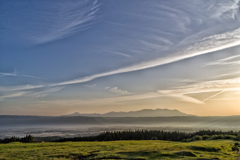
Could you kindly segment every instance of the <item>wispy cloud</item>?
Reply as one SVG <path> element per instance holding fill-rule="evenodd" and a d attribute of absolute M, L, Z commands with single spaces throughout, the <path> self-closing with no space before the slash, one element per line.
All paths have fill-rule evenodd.
<path fill-rule="evenodd" d="M 7 76 L 17 76 L 13 73 L 6 73 L 0 72 L 0 77 Z"/>
<path fill-rule="evenodd" d="M 213 81 L 197 82 L 193 84 L 181 86 L 180 87 L 168 90 L 160 90 L 152 92 L 145 93 L 139 94 L 130 94 L 122 95 L 115 97 L 98 99 L 84 100 L 57 100 L 47 101 L 46 104 L 53 104 L 57 105 L 57 104 L 65 106 L 66 105 L 86 105 L 113 104 L 119 102 L 124 102 L 131 101 L 142 100 L 161 97 L 168 97 L 176 99 L 182 101 L 190 103 L 196 103 L 194 104 L 204 105 L 207 100 L 234 100 L 237 98 L 223 98 L 219 99 L 213 98 L 225 91 L 233 91 L 237 93 L 240 89 L 240 78 L 234 78 L 236 79 L 219 80 Z M 190 96 L 191 94 L 202 93 L 209 93 L 213 92 L 219 92 L 209 97 L 205 100 L 200 100 Z M 111 89 L 111 87 L 106 87 L 105 90 Z"/>
<path fill-rule="evenodd" d="M 203 102 L 204 102 L 215 97 L 220 94 L 226 91 L 225 90 L 218 92 L 218 93 L 211 96 L 203 100 Z"/>
<path fill-rule="evenodd" d="M 239 98 L 211 98 L 213 99 L 209 99 L 209 101 L 224 101 L 235 100 L 239 100 Z"/>
<path fill-rule="evenodd" d="M 106 87 L 105 89 L 113 93 L 119 94 L 122 95 L 126 95 L 131 94 L 129 91 L 120 89 L 118 87 L 114 87 L 110 88 L 111 87 Z"/>
<path fill-rule="evenodd" d="M 234 72 L 222 74 L 218 75 L 213 77 L 213 79 L 229 79 L 229 77 L 239 77 L 240 73 L 239 70 L 238 72 Z"/>
<path fill-rule="evenodd" d="M 107 52 L 115 54 L 126 57 L 131 58 L 132 58 L 134 57 L 128 54 L 116 51 L 108 50 L 106 50 Z"/>
<path fill-rule="evenodd" d="M 221 3 L 225 5 L 219 5 L 219 3 L 215 3 L 214 5 L 210 7 L 210 10 L 215 11 L 212 16 L 220 19 L 225 19 L 223 18 L 229 19 L 229 18 L 234 20 L 238 17 L 237 13 L 238 15 L 239 5 L 239 0 L 235 0 L 231 1 L 233 3 Z"/>
<path fill-rule="evenodd" d="M 214 32 L 210 33 L 202 28 L 198 31 L 196 31 L 196 36 L 194 40 L 186 38 L 186 39 L 183 45 L 179 45 L 171 50 L 158 55 L 159 56 L 147 60 L 117 69 L 91 75 L 57 83 L 38 85 L 13 86 L 11 87 L 0 87 L 4 90 L 27 90 L 36 88 L 61 86 L 65 85 L 88 82 L 94 79 L 118 74 L 142 70 L 167 64 L 183 60 L 189 58 L 240 45 L 240 29 L 238 25 L 236 30 L 227 30 L 218 34 Z M 157 10 L 154 10 L 154 14 L 148 11 L 149 15 L 144 15 L 146 19 L 153 18 L 157 20 L 152 22 L 161 22 L 163 12 L 170 17 L 172 17 L 171 23 L 178 24 L 178 26 L 173 28 L 176 30 L 180 30 L 175 33 L 171 33 L 171 30 L 167 30 L 170 24 L 168 24 L 166 30 L 160 30 L 153 25 L 148 26 L 144 33 L 149 33 L 145 36 L 141 36 L 137 41 L 139 46 L 129 47 L 129 51 L 142 46 L 145 46 L 141 48 L 156 48 L 155 52 L 162 52 L 171 46 L 179 43 L 182 39 L 180 38 L 176 40 L 168 36 L 164 37 L 163 35 L 172 34 L 170 35 L 176 37 L 175 35 L 181 34 L 181 37 L 192 36 L 192 34 L 185 34 L 186 30 L 188 32 L 187 26 L 190 25 L 195 18 L 210 23 L 211 21 L 224 22 L 230 18 L 232 20 L 238 16 L 238 1 L 230 1 L 223 3 L 208 2 L 207 4 L 202 4 L 203 6 L 200 11 L 195 7 L 196 12 L 190 7 L 195 6 L 199 2 L 194 2 L 190 4 L 185 4 L 181 6 L 185 8 L 184 9 L 188 8 L 194 16 L 190 15 L 188 10 L 181 10 L 182 8 L 172 8 L 168 6 L 168 3 L 161 5 L 152 5 L 157 6 Z M 29 38 L 35 42 L 39 43 L 43 43 L 58 39 L 75 33 L 93 23 L 96 19 L 100 5 L 98 1 L 85 1 L 74 4 L 66 2 L 70 5 L 60 4 L 56 7 L 54 3 L 49 2 L 49 6 L 41 6 L 46 9 L 46 13 L 38 15 L 34 10 L 33 12 L 36 17 L 37 15 L 37 20 L 45 20 L 47 16 L 50 20 L 46 27 L 44 22 L 40 27 L 38 23 L 26 24 L 25 29 L 29 28 L 34 29 L 29 32 L 23 32 L 23 37 Z M 118 54 L 126 57 L 131 56 L 127 53 L 112 51 Z M 55 18 L 51 11 L 59 11 L 59 15 Z M 166 49 L 161 50 L 161 45 L 165 45 Z M 179 22 L 178 17 L 181 17 L 183 24 Z M 156 15 L 161 18 L 148 16 L 151 15 Z M 200 12 L 202 16 L 197 16 L 198 11 Z M 129 26 L 131 27 L 137 25 L 138 23 Z M 151 36 L 149 41 L 146 37 Z M 125 13 L 130 15 L 135 13 Z M 25 23 L 21 22 L 20 26 Z M 203 11 L 207 11 L 206 15 Z M 162 10 L 159 10 L 159 6 Z M 49 24 L 52 27 L 48 27 Z M 205 35 L 202 39 L 202 35 Z M 207 18 L 211 15 L 209 19 Z M 222 17 L 219 21 L 218 19 Z"/>
<path fill-rule="evenodd" d="M 189 93 L 181 93 L 177 90 L 158 90 L 159 97 L 170 97 L 183 101 L 193 103 L 200 104 L 204 104 L 204 102 L 197 99 L 189 96 L 187 94 Z"/>
<path fill-rule="evenodd" d="M 209 63 L 204 66 L 222 65 L 239 65 L 240 63 L 240 55 L 236 55 L 229 57 L 225 58 L 212 62 Z"/>
<path fill-rule="evenodd" d="M 10 86 L 0 87 L 0 90 L 3 91 L 15 91 L 26 90 L 30 90 L 39 88 L 43 88 L 47 86 L 45 85 L 22 85 L 18 86 Z"/>
<path fill-rule="evenodd" d="M 32 44 L 36 45 L 50 42 L 70 36 L 74 34 L 91 26 L 95 22 L 97 17 L 96 13 L 98 12 L 100 4 L 97 0 L 89 0 L 87 1 L 64 1 L 60 3 L 57 3 L 49 1 L 31 1 L 28 5 L 32 7 L 25 7 L 24 5 L 20 7 L 18 3 L 8 1 L 1 4 L 5 9 L 3 15 L 10 15 L 10 22 L 6 21 L 2 26 L 1 33 L 5 32 L 11 35 L 4 37 L 6 41 L 16 41 L 16 43 L 23 43 Z M 13 37 L 11 36 L 15 35 L 15 39 L 8 39 L 8 37 Z M 14 14 L 10 13 L 14 11 Z M 9 33 L 14 33 L 12 35 Z M 31 16 L 28 14 L 31 13 Z"/>
<path fill-rule="evenodd" d="M 55 83 L 47 85 L 29 86 L 30 85 L 24 86 L 18 86 L 10 88 L 10 90 L 19 90 L 50 86 L 48 87 L 51 87 L 65 85 L 87 82 L 97 78 L 104 77 L 117 74 L 131 72 L 150 68 L 179 61 L 185 59 L 205 54 L 224 49 L 240 45 L 240 29 L 238 29 L 231 32 L 227 32 L 222 34 L 215 35 L 208 37 L 207 37 L 192 45 L 186 48 L 184 48 L 177 52 L 173 54 L 170 54 L 164 57 L 153 60 L 148 61 L 139 63 L 134 65 L 125 67 L 115 70 L 96 74 L 80 78 L 71 80 L 58 83 Z"/>
<path fill-rule="evenodd" d="M 27 92 L 26 90 L 25 92 L 23 91 L 21 92 L 17 92 L 15 93 L 2 96 L 0 96 L 0 101 L 5 100 L 3 99 L 9 98 L 20 97 L 30 93 L 29 91 Z"/>
<path fill-rule="evenodd" d="M 175 94 L 171 95 L 170 97 L 173 97 L 181 100 L 182 101 L 193 103 L 200 104 L 204 104 L 204 101 L 201 101 L 195 98 L 185 95 L 173 95 Z"/>
<path fill-rule="evenodd" d="M 42 91 L 33 91 L 31 94 L 31 96 L 39 97 L 43 97 L 47 96 L 52 93 L 57 92 L 63 89 L 65 87 L 55 87 L 53 88 L 49 88 Z"/>
<path fill-rule="evenodd" d="M 97 86 L 98 85 L 95 84 L 91 85 L 82 85 L 89 88 L 93 88 Z"/>
<path fill-rule="evenodd" d="M 148 92 L 150 93 L 139 94 L 133 95 L 135 94 L 123 95 L 117 97 L 107 98 L 100 99 L 82 100 L 55 100 L 46 102 L 46 103 L 53 104 L 59 104 L 64 105 L 68 104 L 69 105 L 75 104 L 88 105 L 97 104 L 95 105 L 102 104 L 109 104 L 117 102 L 129 101 L 140 100 L 152 98 L 160 97 L 162 96 L 158 94 L 160 93 L 154 92 Z"/>
<path fill-rule="evenodd" d="M 16 92 L 11 94 L 3 95 L 5 96 L 0 96 L 0 101 L 5 100 L 3 99 L 18 97 L 26 96 L 37 97 L 37 98 L 40 97 L 44 97 L 54 92 L 55 92 L 59 91 L 65 87 L 52 87 L 54 88 L 50 88 L 39 90 L 34 90 L 35 88 L 29 91 L 24 91 Z"/>
<path fill-rule="evenodd" d="M 22 74 L 17 73 L 17 71 L 15 68 L 13 73 L 8 73 L 0 72 L 0 77 L 9 76 L 20 77 L 24 77 L 38 79 L 45 79 L 43 78 L 34 76 Z"/>
<path fill-rule="evenodd" d="M 212 81 L 208 81 L 196 83 L 191 85 L 187 85 L 176 89 L 168 90 L 160 90 L 158 91 L 160 94 L 172 97 L 177 97 L 182 98 L 182 100 L 191 102 L 195 103 L 199 103 L 202 104 L 206 101 L 217 96 L 218 95 L 226 91 L 238 91 L 240 88 L 240 78 L 233 78 L 235 79 L 218 80 Z M 209 93 L 212 92 L 219 92 L 201 101 L 196 99 L 189 96 L 190 94 L 203 93 Z"/>
<path fill-rule="evenodd" d="M 54 86 L 71 84 L 87 82 L 97 78 L 113 75 L 123 73 L 136 71 L 150 68 L 158 66 L 175 62 L 185 59 L 205 54 L 224 49 L 240 45 L 240 29 L 238 29 L 231 32 L 228 32 L 211 36 L 204 38 L 201 40 L 186 48 L 184 48 L 177 52 L 173 54 L 168 54 L 167 56 L 153 60 L 144 62 L 130 66 L 107 72 L 96 74 L 81 78 L 63 82 L 54 84 L 51 85 Z"/>

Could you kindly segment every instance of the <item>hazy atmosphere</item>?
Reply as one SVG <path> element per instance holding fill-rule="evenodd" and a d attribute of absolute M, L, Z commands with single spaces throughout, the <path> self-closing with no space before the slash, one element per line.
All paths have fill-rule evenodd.
<path fill-rule="evenodd" d="M 199 116 L 223 116 L 240 115 L 240 19 L 239 0 L 154 0 L 149 1 L 139 0 L 124 1 L 120 0 L 91 0 L 69 1 L 62 0 L 57 3 L 48 0 L 26 1 L 7 0 L 0 3 L 0 115 L 28 115 L 57 116 L 70 114 L 75 112 L 84 113 L 105 113 L 115 111 L 135 111 L 145 109 L 176 109 L 184 113 Z"/>

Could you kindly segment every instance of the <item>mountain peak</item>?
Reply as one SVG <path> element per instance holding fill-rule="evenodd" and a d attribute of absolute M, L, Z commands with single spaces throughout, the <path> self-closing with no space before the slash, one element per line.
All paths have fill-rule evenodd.
<path fill-rule="evenodd" d="M 77 116 L 82 115 L 78 112 L 75 112 L 69 115 L 67 116 Z"/>

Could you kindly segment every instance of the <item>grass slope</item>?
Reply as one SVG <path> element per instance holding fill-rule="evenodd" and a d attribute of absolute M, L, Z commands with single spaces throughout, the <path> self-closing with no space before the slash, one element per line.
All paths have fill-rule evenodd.
<path fill-rule="evenodd" d="M 151 140 L 144 140 L 142 141 L 126 141 L 92 142 L 67 142 L 57 143 L 50 142 L 40 143 L 22 143 L 18 142 L 6 144 L 0 144 L 0 160 L 28 159 L 45 159 L 43 160 L 52 159 L 121 159 L 142 160 L 147 159 L 151 160 L 158 159 L 210 159 L 215 158 L 231 160 L 231 159 L 235 160 L 238 155 L 236 152 L 231 151 L 234 141 L 225 140 L 217 141 L 198 141 L 186 143 L 178 142 L 167 141 Z"/>

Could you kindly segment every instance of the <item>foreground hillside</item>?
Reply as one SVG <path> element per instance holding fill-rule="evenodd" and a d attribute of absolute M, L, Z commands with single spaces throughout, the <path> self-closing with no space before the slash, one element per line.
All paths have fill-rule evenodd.
<path fill-rule="evenodd" d="M 4 144 L 0 144 L 0 159 L 3 160 L 26 159 L 45 159 L 43 160 L 52 159 L 122 159 L 141 160 L 147 159 L 151 160 L 158 159 L 211 159 L 216 158 L 229 160 L 231 159 L 235 160 L 238 154 L 231 149 L 234 144 L 234 141 L 225 140 L 219 141 L 198 141 L 187 143 L 166 141 L 152 140 L 147 140 L 145 141 L 126 141 L 92 142 L 56 142 L 34 143 L 19 143 L 19 142 Z"/>

